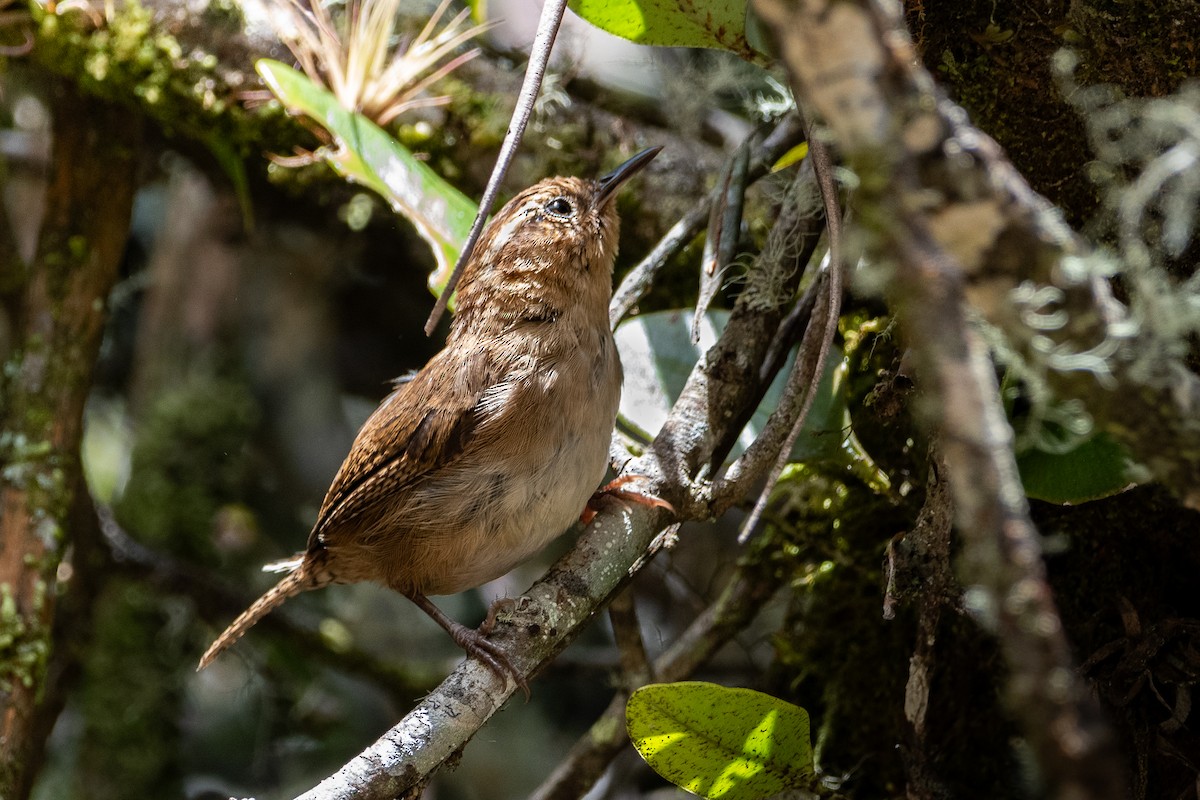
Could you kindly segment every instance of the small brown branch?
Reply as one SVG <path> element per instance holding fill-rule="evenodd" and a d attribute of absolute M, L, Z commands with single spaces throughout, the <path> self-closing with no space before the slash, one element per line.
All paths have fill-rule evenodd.
<path fill-rule="evenodd" d="M 623 686 L 627 688 L 635 688 L 650 682 L 654 679 L 653 669 L 648 659 L 636 609 L 636 603 L 631 587 L 618 593 L 611 600 L 608 611 L 620 662 Z"/>
<path fill-rule="evenodd" d="M 912 800 L 938 800 L 945 793 L 940 788 L 937 753 L 931 751 L 927 736 L 928 714 L 935 668 L 937 629 L 943 610 L 960 606 L 961 588 L 953 574 L 950 559 L 954 508 L 944 467 L 937 458 L 935 447 L 931 447 L 925 500 L 913 529 L 889 544 L 887 562 L 888 581 L 884 604 L 884 618 L 893 619 L 895 605 L 904 601 L 916 607 L 917 629 L 905 691 L 904 712 L 907 729 L 906 741 L 900 750 L 908 778 L 906 796 Z"/>
<path fill-rule="evenodd" d="M 825 221 L 829 235 L 829 268 L 818 276 L 808 289 L 815 297 L 814 312 L 804 333 L 795 364 L 777 408 L 772 413 L 762 433 L 713 488 L 713 512 L 718 515 L 743 492 L 766 477 L 766 481 L 752 510 L 743 526 L 739 541 L 744 542 L 756 526 L 772 492 L 789 460 L 791 451 L 802 429 L 823 374 L 826 358 L 837 330 L 842 294 L 842 221 L 831 156 L 824 144 L 810 136 L 810 156 L 814 173 L 821 192 Z"/>
<path fill-rule="evenodd" d="M 653 671 L 660 682 L 673 682 L 687 679 L 751 622 L 778 588 L 783 572 L 764 571 L 760 568 L 757 554 L 768 551 L 768 547 L 757 547 L 752 555 L 740 563 L 717 599 L 700 614 L 674 643 L 654 662 Z M 615 757 L 629 745 L 625 724 L 625 708 L 629 694 L 629 687 L 616 694 L 606 709 L 549 776 L 530 796 L 530 800 L 576 800 L 588 792 Z"/>
<path fill-rule="evenodd" d="M 698 344 L 704 317 L 712 301 L 721 288 L 726 277 L 725 271 L 732 263 L 737 254 L 737 245 L 740 237 L 745 196 L 748 183 L 749 156 L 754 133 L 735 149 L 722 170 L 712 196 L 715 200 L 711 205 L 699 274 L 699 290 L 691 328 L 691 342 Z"/>

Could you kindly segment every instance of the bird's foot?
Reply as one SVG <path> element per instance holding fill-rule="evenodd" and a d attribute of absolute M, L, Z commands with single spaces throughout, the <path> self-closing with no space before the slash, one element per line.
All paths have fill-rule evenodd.
<path fill-rule="evenodd" d="M 531 695 L 526 678 L 512 663 L 500 646 L 487 638 L 495 621 L 493 612 L 489 610 L 488 621 L 478 630 L 469 628 L 448 617 L 444 612 L 424 595 L 419 593 L 412 593 L 407 596 L 445 630 L 458 645 L 470 656 L 475 658 L 482 663 L 503 682 L 507 684 L 507 677 L 511 676 L 524 693 L 527 702 Z"/>
<path fill-rule="evenodd" d="M 480 629 L 472 629 L 458 624 L 456 629 L 449 631 L 455 642 L 469 655 L 481 662 L 502 681 L 507 681 L 507 677 L 511 676 L 524 693 L 527 703 L 531 696 L 529 685 L 524 675 L 512 664 L 507 655 L 499 645 L 489 639 L 490 628 L 485 632 L 482 625 Z"/>
<path fill-rule="evenodd" d="M 604 497 L 612 497 L 645 506 L 663 508 L 675 514 L 675 508 L 667 501 L 656 496 L 645 493 L 622 489 L 625 484 L 638 480 L 645 480 L 646 476 L 635 474 L 627 474 L 618 477 L 596 491 L 588 501 L 580 517 L 580 522 L 585 526 L 591 523 L 599 511 L 599 504 Z"/>

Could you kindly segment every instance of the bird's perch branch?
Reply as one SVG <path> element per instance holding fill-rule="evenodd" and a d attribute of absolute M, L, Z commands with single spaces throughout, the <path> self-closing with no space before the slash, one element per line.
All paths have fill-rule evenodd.
<path fill-rule="evenodd" d="M 625 472 L 647 477 L 647 490 L 671 502 L 680 520 L 709 517 L 706 476 L 715 446 L 725 438 L 726 430 L 758 396 L 761 366 L 802 273 L 794 264 L 766 264 L 761 269 L 784 269 L 786 286 L 774 306 L 765 303 L 761 294 L 744 293 L 734 308 L 723 335 L 697 365 L 665 425 L 645 455 L 626 465 Z M 518 670 L 529 676 L 564 649 L 600 607 L 659 550 L 671 515 L 659 508 L 612 505 L 601 511 L 577 542 L 525 595 L 528 599 L 509 620 L 502 620 L 495 637 Z M 496 677 L 475 659 L 468 659 L 395 727 L 333 775 L 301 797 L 305 800 L 380 800 L 400 796 L 421 785 L 445 760 L 460 749 L 518 688 L 513 681 L 499 687 Z M 792 191 L 805 190 L 797 181 Z"/>

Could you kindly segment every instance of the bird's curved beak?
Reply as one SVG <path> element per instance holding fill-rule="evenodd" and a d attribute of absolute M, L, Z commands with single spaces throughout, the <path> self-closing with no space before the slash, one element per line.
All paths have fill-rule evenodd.
<path fill-rule="evenodd" d="M 610 173 L 600 178 L 596 183 L 595 202 L 598 206 L 610 199 L 625 182 L 639 171 L 647 164 L 663 149 L 660 145 L 645 150 L 637 154 L 625 162 Z"/>

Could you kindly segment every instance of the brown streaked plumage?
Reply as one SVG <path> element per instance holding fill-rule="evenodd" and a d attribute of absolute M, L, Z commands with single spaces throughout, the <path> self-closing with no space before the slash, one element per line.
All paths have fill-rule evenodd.
<path fill-rule="evenodd" d="M 332 584 L 373 580 L 404 594 L 436 620 L 465 649 L 500 675 L 505 669 L 524 687 L 523 679 L 483 634 L 448 619 L 426 596 L 460 592 L 499 577 L 562 533 L 580 514 L 603 477 L 621 386 L 622 370 L 607 319 L 619 225 L 614 199 L 618 187 L 658 154 L 655 148 L 642 152 L 600 181 L 565 178 L 544 179 L 506 204 L 486 229 L 465 269 L 447 344 L 413 379 L 398 385 L 364 424 L 326 496 L 305 550 L 281 566 L 290 573 L 237 618 L 203 655 L 198 668 L 203 668 L 268 612 L 293 595 Z"/>

